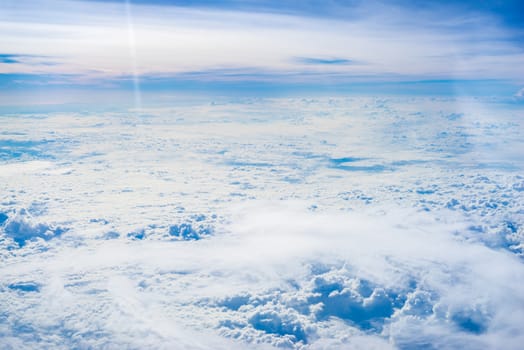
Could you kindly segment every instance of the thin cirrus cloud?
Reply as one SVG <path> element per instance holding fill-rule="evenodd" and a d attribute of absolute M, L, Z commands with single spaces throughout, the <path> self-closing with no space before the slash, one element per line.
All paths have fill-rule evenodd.
<path fill-rule="evenodd" d="M 294 59 L 296 62 L 308 65 L 345 65 L 354 64 L 357 63 L 353 60 L 348 59 L 344 58 L 329 58 L 307 57 L 298 57 Z"/>
<path fill-rule="evenodd" d="M 514 81 L 524 74 L 522 66 L 524 51 L 518 41 L 518 28 L 499 19 L 504 17 L 493 11 L 474 11 L 469 7 L 452 2 L 418 8 L 403 2 L 360 2 L 321 4 L 310 1 L 300 5 L 278 5 L 267 1 L 242 3 L 234 1 L 217 2 L 135 1 L 112 1 L 108 2 L 67 0 L 33 1 L 22 0 L 0 5 L 0 39 L 4 54 L 0 58 L 0 72 L 5 78 L 10 74 L 43 74 L 75 77 L 71 84 L 90 84 L 133 76 L 143 78 L 159 76 L 175 78 L 192 74 L 214 80 L 291 80 L 316 82 L 320 78 L 352 82 L 357 76 L 359 81 L 397 81 L 447 79 L 494 79 Z M 53 57 L 53 64 L 35 64 L 35 57 Z M 243 74 L 220 74 L 236 71 Z"/>
<path fill-rule="evenodd" d="M 9 54 L 0 54 L 0 63 L 7 64 L 11 64 L 20 63 L 18 56 Z"/>
<path fill-rule="evenodd" d="M 50 66 L 58 64 L 50 60 L 49 57 L 40 56 L 23 54 L 12 54 L 0 53 L 0 64 L 4 64 L 11 65 L 15 64 L 33 66 Z"/>

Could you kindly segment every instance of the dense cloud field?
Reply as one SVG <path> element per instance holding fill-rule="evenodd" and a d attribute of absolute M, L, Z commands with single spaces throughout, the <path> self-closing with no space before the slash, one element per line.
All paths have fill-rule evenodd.
<path fill-rule="evenodd" d="M 178 107 L 96 113 L 4 114 L 0 118 L 0 343 L 3 349 L 46 348 L 53 349 L 219 349 L 248 348 L 343 349 L 402 348 L 518 349 L 524 342 L 524 130 L 522 105 L 486 99 L 464 98 L 353 98 L 239 100 L 230 102 L 190 103 Z"/>

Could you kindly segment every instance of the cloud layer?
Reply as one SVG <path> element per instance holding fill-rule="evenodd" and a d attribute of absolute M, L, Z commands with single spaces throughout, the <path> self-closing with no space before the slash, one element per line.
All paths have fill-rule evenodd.
<path fill-rule="evenodd" d="M 304 349 L 418 348 L 423 347 L 476 349 L 495 348 L 518 349 L 524 340 L 520 324 L 524 323 L 523 290 L 524 223 L 522 137 L 524 131 L 517 105 L 489 99 L 469 98 L 353 98 L 213 100 L 164 108 L 96 113 L 11 114 L 2 116 L 5 125 L 0 134 L 0 314 L 0 341 L 7 349 L 28 348 L 183 348 L 192 349 L 279 348 Z"/>

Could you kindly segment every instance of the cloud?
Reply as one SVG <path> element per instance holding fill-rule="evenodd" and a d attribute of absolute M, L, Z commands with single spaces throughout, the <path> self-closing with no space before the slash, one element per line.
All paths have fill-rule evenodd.
<path fill-rule="evenodd" d="M 0 63 L 10 64 L 19 63 L 21 63 L 20 62 L 17 55 L 5 54 L 0 54 Z"/>
<path fill-rule="evenodd" d="M 495 346 L 510 349 L 521 347 L 523 341 L 524 303 L 522 251 L 523 234 L 522 193 L 522 123 L 512 104 L 474 98 L 371 98 L 353 97 L 190 100 L 183 98 L 162 108 L 85 113 L 16 113 L 4 115 L 2 132 L 7 150 L 25 149 L 44 139 L 43 150 L 24 160 L 12 156 L 0 165 L 0 189 L 7 199 L 0 201 L 0 340 L 8 348 L 174 348 L 203 349 L 208 348 L 377 349 L 421 347 L 479 349 Z M 380 173 L 368 165 L 391 165 Z"/>
<path fill-rule="evenodd" d="M 298 57 L 294 59 L 294 60 L 299 63 L 310 65 L 343 65 L 354 64 L 357 63 L 353 60 L 342 58 L 325 58 L 303 57 Z"/>
<path fill-rule="evenodd" d="M 21 54 L 0 54 L 0 63 L 9 64 L 23 64 L 31 66 L 52 66 L 57 64 L 56 62 L 48 61 L 48 57 L 42 56 L 31 55 Z"/>
<path fill-rule="evenodd" d="M 520 282 L 524 276 L 524 270 L 518 258 L 460 237 L 467 226 L 459 221 L 407 211 L 391 210 L 386 214 L 358 213 L 312 213 L 297 206 L 278 203 L 258 204 L 239 209 L 226 234 L 198 241 L 176 242 L 141 241 L 133 245 L 117 239 L 86 247 L 68 248 L 46 258 L 28 259 L 8 268 L 2 268 L 2 282 L 10 285 L 13 292 L 1 293 L 0 297 L 12 317 L 9 326 L 25 321 L 34 339 L 50 332 L 48 324 L 55 324 L 52 334 L 82 333 L 81 337 L 57 336 L 55 341 L 74 347 L 97 344 L 97 331 L 104 333 L 102 343 L 108 339 L 121 346 L 149 346 L 161 348 L 177 343 L 189 348 L 229 347 L 227 337 L 249 344 L 261 343 L 277 347 L 301 348 L 304 344 L 313 349 L 329 340 L 347 348 L 358 348 L 353 337 L 370 337 L 360 343 L 379 344 L 386 339 L 405 347 L 423 343 L 448 348 L 461 346 L 467 349 L 488 346 L 495 340 L 506 349 L 518 349 L 524 337 L 519 327 L 524 321 L 524 314 L 520 307 L 524 293 Z M 227 338 L 204 336 L 198 331 L 185 329 L 193 323 L 215 328 Z M 22 297 L 41 300 L 29 308 L 22 301 Z M 61 307 L 53 306 L 53 300 L 60 300 Z M 347 322 L 340 330 L 337 320 Z M 68 321 L 63 324 L 57 323 L 66 316 Z M 17 332 L 2 335 L 21 336 Z"/>
<path fill-rule="evenodd" d="M 524 88 L 521 89 L 515 93 L 514 97 L 516 97 L 518 99 L 524 99 Z"/>

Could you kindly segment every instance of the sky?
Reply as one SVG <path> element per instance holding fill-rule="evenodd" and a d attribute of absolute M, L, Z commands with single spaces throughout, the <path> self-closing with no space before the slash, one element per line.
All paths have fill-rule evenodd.
<path fill-rule="evenodd" d="M 0 348 L 5 349 L 404 349 L 521 349 L 524 342 L 524 137 L 524 5 L 521 1 L 315 0 L 294 1 L 248 0 L 199 1 L 81 0 L 0 0 Z"/>
<path fill-rule="evenodd" d="M 445 1 L 441 2 L 403 1 L 184 1 L 154 0 L 150 1 L 4 0 L 0 5 L 0 87 L 3 91 L 0 104 L 88 102 L 132 98 L 138 106 L 144 100 L 158 100 L 162 93 L 175 92 L 179 94 L 277 95 L 313 93 L 381 93 L 518 96 L 524 84 L 524 8 L 520 1 Z"/>

